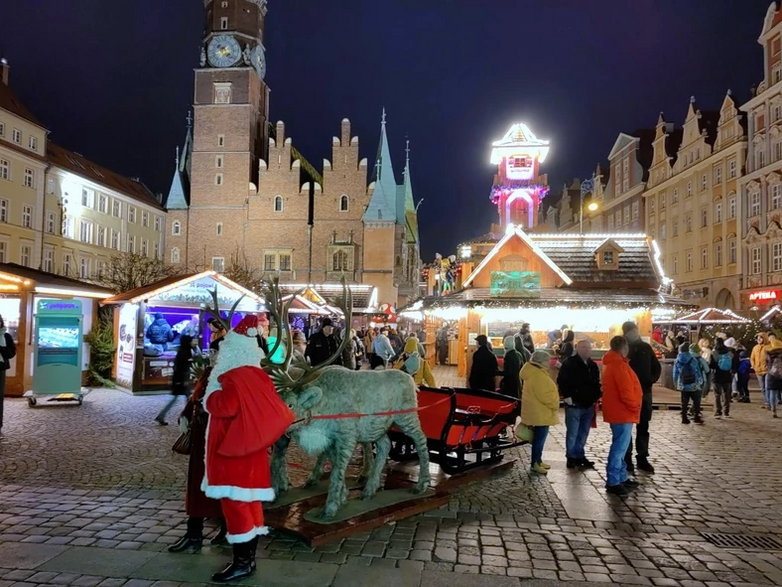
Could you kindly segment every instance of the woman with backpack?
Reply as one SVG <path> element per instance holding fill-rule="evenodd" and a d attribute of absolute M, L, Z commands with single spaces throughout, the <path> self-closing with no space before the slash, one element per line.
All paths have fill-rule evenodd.
<path fill-rule="evenodd" d="M 393 366 L 411 375 L 418 386 L 423 384 L 429 387 L 436 387 L 436 381 L 432 373 L 431 368 L 427 360 L 420 353 L 420 343 L 416 336 L 410 336 L 406 342 L 402 353 Z"/>
<path fill-rule="evenodd" d="M 730 409 L 733 375 L 737 372 L 738 362 L 737 356 L 731 349 L 726 346 L 724 338 L 717 338 L 711 356 L 710 367 L 714 375 L 713 379 L 715 395 L 715 412 L 714 417 L 717 419 L 726 418 L 730 419 Z"/>
<path fill-rule="evenodd" d="M 777 418 L 778 405 L 782 399 L 782 348 L 774 347 L 767 350 L 767 360 L 766 387 L 767 399 L 773 418 Z"/>
<path fill-rule="evenodd" d="M 681 394 L 681 418 L 682 424 L 690 424 L 688 413 L 691 400 L 693 404 L 694 422 L 698 424 L 704 424 L 700 413 L 701 395 L 704 377 L 699 356 L 693 356 L 690 351 L 690 346 L 685 342 L 679 346 L 679 353 L 673 367 L 673 378 L 676 388 Z"/>

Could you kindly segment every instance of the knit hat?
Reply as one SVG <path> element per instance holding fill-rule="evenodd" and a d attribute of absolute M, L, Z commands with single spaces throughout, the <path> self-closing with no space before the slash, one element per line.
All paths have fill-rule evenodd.
<path fill-rule="evenodd" d="M 321 325 L 322 328 L 328 326 L 333 326 L 333 322 L 332 322 L 331 318 L 327 317 L 322 320 Z"/>
<path fill-rule="evenodd" d="M 691 344 L 689 347 L 689 351 L 691 354 L 700 355 L 701 351 L 700 345 L 696 344 Z"/>
<path fill-rule="evenodd" d="M 532 355 L 529 361 L 534 364 L 541 366 L 547 366 L 551 359 L 551 355 L 547 351 L 542 349 L 537 349 Z"/>
<path fill-rule="evenodd" d="M 258 327 L 259 323 L 258 316 L 254 314 L 248 314 L 242 318 L 242 320 L 234 327 L 233 331 L 243 336 L 255 338 L 259 334 Z"/>

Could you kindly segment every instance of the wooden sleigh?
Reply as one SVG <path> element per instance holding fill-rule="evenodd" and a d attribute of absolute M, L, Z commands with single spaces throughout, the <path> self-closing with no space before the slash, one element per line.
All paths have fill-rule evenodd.
<path fill-rule="evenodd" d="M 464 472 L 474 468 L 495 464 L 502 460 L 504 451 L 526 443 L 515 440 L 513 429 L 519 410 L 519 399 L 494 392 L 462 388 L 437 388 L 421 387 L 418 394 L 419 416 L 422 428 L 426 436 L 431 460 L 440 465 L 444 472 L 451 475 Z M 403 461 L 416 458 L 415 449 L 411 440 L 397 429 L 393 428 L 388 432 L 392 442 L 390 457 L 394 460 Z"/>

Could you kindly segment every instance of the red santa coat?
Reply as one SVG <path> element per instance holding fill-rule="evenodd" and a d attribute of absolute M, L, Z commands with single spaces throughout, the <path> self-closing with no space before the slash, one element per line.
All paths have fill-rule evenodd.
<path fill-rule="evenodd" d="M 242 366 L 228 371 L 217 378 L 221 388 L 206 394 L 205 407 L 210 416 L 206 436 L 206 469 L 201 488 L 208 497 L 216 499 L 228 499 L 245 502 L 274 500 L 275 494 L 271 486 L 268 450 L 269 444 L 258 431 L 270 426 L 269 411 L 265 409 L 266 397 L 278 396 L 270 377 L 260 367 Z"/>

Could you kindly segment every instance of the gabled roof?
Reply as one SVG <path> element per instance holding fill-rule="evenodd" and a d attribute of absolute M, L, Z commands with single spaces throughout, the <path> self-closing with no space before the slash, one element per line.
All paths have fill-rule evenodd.
<path fill-rule="evenodd" d="M 326 283 L 317 285 L 297 284 L 280 284 L 280 290 L 285 294 L 291 294 L 310 289 L 316 293 L 322 298 L 332 305 L 336 304 L 343 295 L 343 286 L 339 283 Z M 364 312 L 376 310 L 377 302 L 377 290 L 374 286 L 366 284 L 348 284 L 352 296 L 354 312 Z"/>
<path fill-rule="evenodd" d="M 398 197 L 396 181 L 394 175 L 386 131 L 386 117 L 384 109 L 381 124 L 381 132 L 377 158 L 373 175 L 374 187 L 372 195 L 363 216 L 364 222 L 383 221 L 396 222 L 398 214 L 397 201 Z"/>
<path fill-rule="evenodd" d="M 43 125 L 19 99 L 13 91 L 6 85 L 0 82 L 0 108 L 8 111 L 40 127 L 45 128 Z"/>
<path fill-rule="evenodd" d="M 105 186 L 145 204 L 160 209 L 164 209 L 149 189 L 141 182 L 123 176 L 91 161 L 82 155 L 69 150 L 50 141 L 47 141 L 47 159 L 53 165 L 69 171 L 86 179 Z"/>
<path fill-rule="evenodd" d="M 700 310 L 683 315 L 671 321 L 671 323 L 680 324 L 741 324 L 750 323 L 751 320 L 741 316 L 728 309 L 705 308 Z"/>
<path fill-rule="evenodd" d="M 484 269 L 488 264 L 511 239 L 516 238 L 521 240 L 550 268 L 564 281 L 566 285 L 570 285 L 573 281 L 521 228 L 509 226 L 509 229 L 504 236 L 494 247 L 491 251 L 475 268 L 463 283 L 463 287 L 468 287 L 474 280 Z"/>
<path fill-rule="evenodd" d="M 205 278 L 209 278 L 233 291 L 258 304 L 262 304 L 264 300 L 260 296 L 218 273 L 210 270 L 198 273 L 192 273 L 168 277 L 148 285 L 121 293 L 104 300 L 104 304 L 138 303 L 147 299 L 154 298 L 172 290 L 186 286 Z"/>
<path fill-rule="evenodd" d="M 72 295 L 82 295 L 101 299 L 111 296 L 111 292 L 104 288 L 82 281 L 12 263 L 0 263 L 0 279 L 19 282 L 29 281 L 35 283 L 36 289 L 40 288 L 61 290 Z M 40 293 L 48 293 L 44 291 Z"/>

